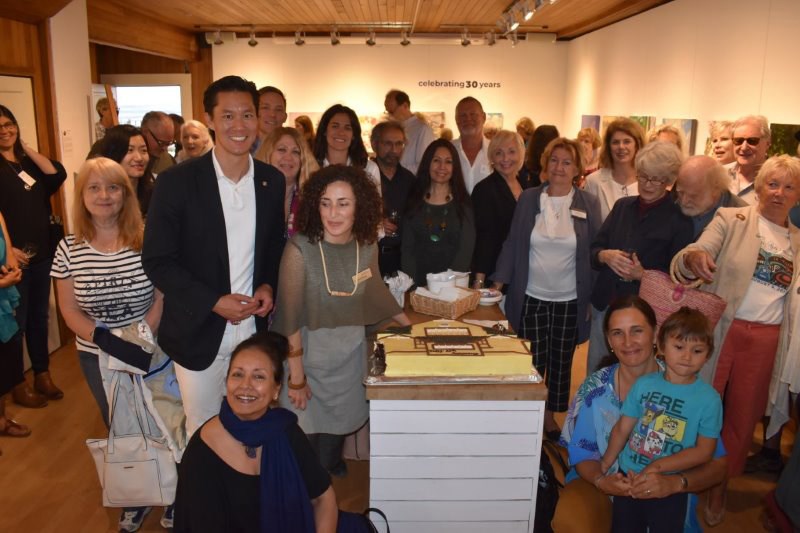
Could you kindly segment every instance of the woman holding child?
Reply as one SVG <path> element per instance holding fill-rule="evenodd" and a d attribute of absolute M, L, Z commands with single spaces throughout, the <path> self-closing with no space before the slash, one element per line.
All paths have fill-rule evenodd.
<path fill-rule="evenodd" d="M 566 488 L 562 492 L 553 526 L 558 530 L 560 521 L 568 520 L 574 526 L 579 508 L 586 514 L 579 518 L 584 522 L 577 530 L 609 530 L 611 520 L 611 505 L 607 496 L 632 496 L 638 499 L 658 499 L 679 493 L 701 491 L 721 481 L 726 467 L 722 451 L 718 445 L 715 455 L 717 458 L 709 463 L 675 474 L 656 472 L 638 476 L 623 476 L 613 464 L 605 475 L 601 469 L 600 459 L 607 448 L 610 433 L 621 413 L 622 405 L 638 378 L 661 370 L 657 361 L 655 340 L 656 318 L 652 308 L 638 296 L 631 295 L 612 302 L 605 317 L 603 329 L 610 349 L 610 356 L 604 361 L 614 363 L 591 374 L 580 387 L 570 407 L 561 438 L 561 444 L 567 447 L 572 468 L 566 478 Z M 694 510 L 696 500 L 692 496 L 687 506 L 685 531 L 699 531 Z"/>

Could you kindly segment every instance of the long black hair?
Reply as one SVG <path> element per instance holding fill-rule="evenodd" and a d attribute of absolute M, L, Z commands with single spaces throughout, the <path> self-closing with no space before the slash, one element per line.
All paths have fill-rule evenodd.
<path fill-rule="evenodd" d="M 463 220 L 465 207 L 470 205 L 470 198 L 465 184 L 459 155 L 455 147 L 450 141 L 443 139 L 437 139 L 428 146 L 421 159 L 417 173 L 417 178 L 414 183 L 408 199 L 406 211 L 410 214 L 421 209 L 426 196 L 430 190 L 431 182 L 430 167 L 435 154 L 438 148 L 445 148 L 449 153 L 453 162 L 453 169 L 450 181 L 451 193 L 459 219 Z"/>
<path fill-rule="evenodd" d="M 328 149 L 327 136 L 327 130 L 330 122 L 336 114 L 346 114 L 350 120 L 353 136 L 348 150 L 348 154 L 352 165 L 362 168 L 366 168 L 368 157 L 367 151 L 361 136 L 362 132 L 359 119 L 354 111 L 350 108 L 341 104 L 335 104 L 326 110 L 321 117 L 314 143 L 314 155 L 321 168 L 327 156 Z"/>

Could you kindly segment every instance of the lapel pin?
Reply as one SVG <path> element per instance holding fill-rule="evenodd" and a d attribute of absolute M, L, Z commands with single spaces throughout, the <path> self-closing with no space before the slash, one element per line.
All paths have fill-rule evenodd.
<path fill-rule="evenodd" d="M 745 216 L 742 214 L 737 214 L 736 217 L 737 218 L 740 220 L 744 221 L 745 220 Z"/>
<path fill-rule="evenodd" d="M 267 180 L 266 182 L 265 180 L 261 182 L 262 186 L 265 187 L 267 186 Z"/>

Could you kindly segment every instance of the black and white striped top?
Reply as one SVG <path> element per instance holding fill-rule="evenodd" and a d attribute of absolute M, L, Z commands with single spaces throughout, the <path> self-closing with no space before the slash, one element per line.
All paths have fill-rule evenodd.
<path fill-rule="evenodd" d="M 59 244 L 55 254 L 51 271 L 51 277 L 57 279 L 73 278 L 74 294 L 78 305 L 89 317 L 102 322 L 110 328 L 123 327 L 143 318 L 153 302 L 154 294 L 154 286 L 144 273 L 141 262 L 141 254 L 126 248 L 114 253 L 102 253 L 94 249 L 87 243 L 76 243 L 73 235 L 68 235 Z M 98 354 L 100 349 L 95 345 L 76 336 L 78 350 Z"/>

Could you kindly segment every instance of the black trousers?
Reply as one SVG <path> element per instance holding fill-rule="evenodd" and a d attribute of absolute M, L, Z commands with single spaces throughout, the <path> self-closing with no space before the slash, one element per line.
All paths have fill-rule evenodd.
<path fill-rule="evenodd" d="M 20 301 L 16 311 L 16 318 L 20 330 L 24 335 L 34 374 L 43 373 L 49 371 L 48 330 L 48 323 L 50 288 L 50 271 L 52 259 L 38 261 L 24 269 L 22 279 L 16 286 L 20 294 Z"/>
<path fill-rule="evenodd" d="M 665 498 L 655 499 L 635 499 L 631 497 L 619 496 L 614 497 L 612 517 L 612 533 L 620 533 L 679 533 L 683 532 L 687 508 L 688 493 L 677 493 Z"/>

